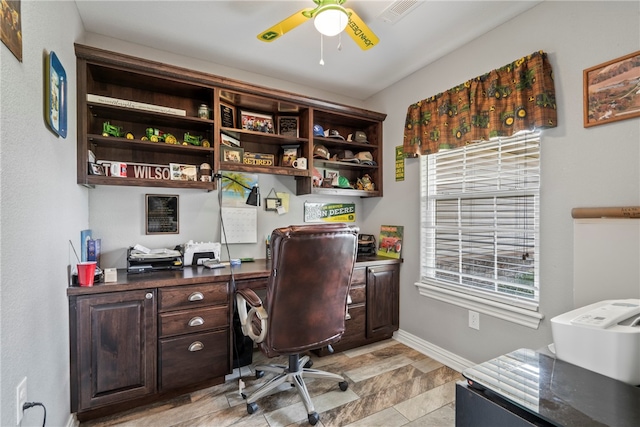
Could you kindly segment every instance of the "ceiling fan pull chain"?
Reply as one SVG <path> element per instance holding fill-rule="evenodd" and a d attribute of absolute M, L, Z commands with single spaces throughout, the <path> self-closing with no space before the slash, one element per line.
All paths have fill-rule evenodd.
<path fill-rule="evenodd" d="M 338 38 L 339 36 L 338 42 L 339 40 L 338 44 L 337 49 L 339 51 L 341 51 L 342 47 L 341 42 L 341 37 L 342 33 L 343 32 L 339 33 Z"/>
<path fill-rule="evenodd" d="M 321 41 L 320 45 L 321 49 L 321 56 L 319 64 L 322 66 L 324 66 L 323 53 L 323 36 L 321 33 Z"/>

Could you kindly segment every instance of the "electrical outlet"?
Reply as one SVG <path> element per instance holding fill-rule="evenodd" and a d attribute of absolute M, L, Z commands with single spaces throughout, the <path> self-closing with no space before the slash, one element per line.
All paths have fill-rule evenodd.
<path fill-rule="evenodd" d="M 469 327 L 478 330 L 480 329 L 479 322 L 479 314 L 480 313 L 469 310 L 468 314 L 469 322 Z"/>
<path fill-rule="evenodd" d="M 24 377 L 22 381 L 19 384 L 16 389 L 16 423 L 18 426 L 21 422 L 23 417 L 23 407 L 27 400 L 27 377 Z"/>

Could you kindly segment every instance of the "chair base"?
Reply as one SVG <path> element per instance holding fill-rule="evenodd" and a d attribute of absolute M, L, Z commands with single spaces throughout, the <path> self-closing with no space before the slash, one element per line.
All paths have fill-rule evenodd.
<path fill-rule="evenodd" d="M 257 409 L 256 401 L 284 383 L 289 383 L 295 387 L 303 402 L 307 411 L 309 423 L 314 426 L 319 418 L 312 402 L 303 378 L 306 377 L 310 378 L 331 379 L 339 381 L 339 386 L 342 391 L 348 390 L 348 382 L 340 375 L 328 372 L 303 367 L 310 361 L 309 356 L 300 357 L 300 355 L 297 354 L 293 355 L 289 355 L 289 365 L 278 364 L 262 365 L 255 366 L 256 376 L 261 372 L 269 372 L 277 374 L 252 394 L 246 398 L 247 410 L 249 414 L 254 413 Z"/>

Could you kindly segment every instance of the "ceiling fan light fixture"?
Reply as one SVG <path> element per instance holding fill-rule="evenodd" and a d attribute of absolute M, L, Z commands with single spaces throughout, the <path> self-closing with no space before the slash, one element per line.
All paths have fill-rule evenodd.
<path fill-rule="evenodd" d="M 330 4 L 322 7 L 318 10 L 314 19 L 314 25 L 320 33 L 326 36 L 334 36 L 342 32 L 346 27 L 348 23 L 349 17 L 346 11 L 342 6 L 334 4 Z"/>

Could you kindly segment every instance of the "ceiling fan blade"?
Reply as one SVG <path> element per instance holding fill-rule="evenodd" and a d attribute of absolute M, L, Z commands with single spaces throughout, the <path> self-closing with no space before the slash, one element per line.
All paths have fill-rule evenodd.
<path fill-rule="evenodd" d="M 346 8 L 346 10 L 349 15 L 349 22 L 345 30 L 354 41 L 359 45 L 361 49 L 366 50 L 370 49 L 378 43 L 379 39 L 354 11 L 352 9 Z"/>
<path fill-rule="evenodd" d="M 261 33 L 256 37 L 260 40 L 266 42 L 272 42 L 284 34 L 310 19 L 311 17 L 310 11 L 316 10 L 313 8 L 306 8 L 299 11 Z"/>

